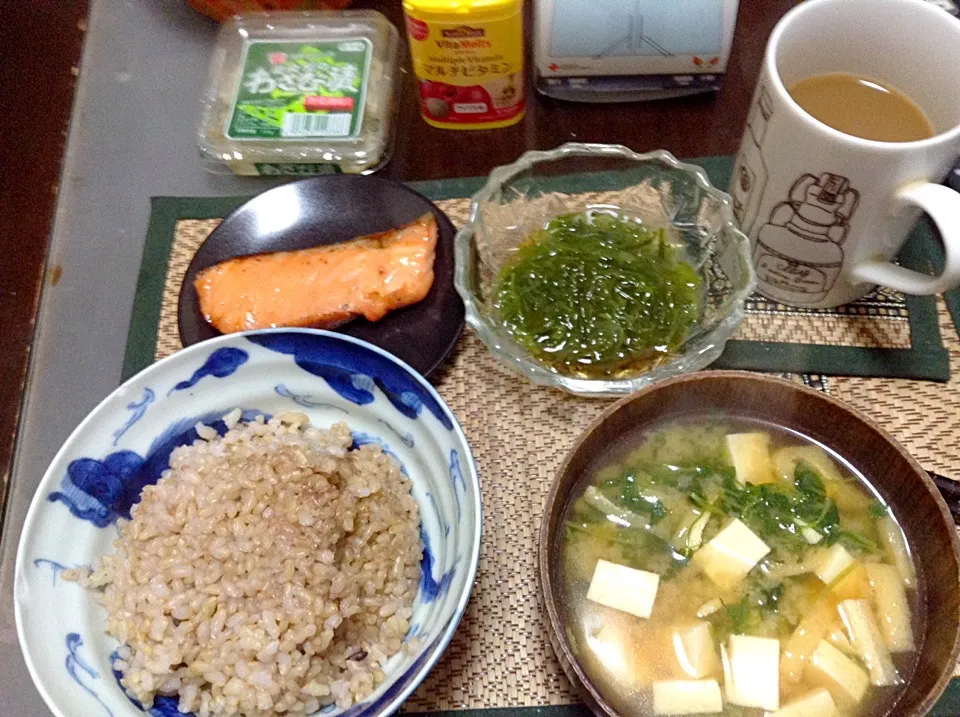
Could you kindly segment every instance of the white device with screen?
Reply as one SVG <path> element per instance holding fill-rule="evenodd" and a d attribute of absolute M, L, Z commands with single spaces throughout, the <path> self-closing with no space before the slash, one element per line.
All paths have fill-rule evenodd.
<path fill-rule="evenodd" d="M 538 89 L 545 94 L 566 99 L 590 101 L 618 101 L 680 95 L 718 89 L 726 68 L 737 14 L 737 0 L 535 0 L 535 52 Z"/>

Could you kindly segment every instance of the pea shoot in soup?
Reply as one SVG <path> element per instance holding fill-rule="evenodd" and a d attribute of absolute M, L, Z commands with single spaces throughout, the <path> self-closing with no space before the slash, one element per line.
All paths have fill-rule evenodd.
<path fill-rule="evenodd" d="M 593 683 L 617 711 L 629 716 L 709 714 L 775 717 L 863 717 L 884 714 L 893 707 L 916 664 L 914 634 L 921 632 L 923 616 L 917 597 L 917 578 L 902 530 L 865 480 L 836 456 L 801 435 L 765 423 L 706 417 L 666 423 L 618 441 L 586 472 L 578 498 L 568 507 L 563 538 L 562 591 L 569 643 Z"/>

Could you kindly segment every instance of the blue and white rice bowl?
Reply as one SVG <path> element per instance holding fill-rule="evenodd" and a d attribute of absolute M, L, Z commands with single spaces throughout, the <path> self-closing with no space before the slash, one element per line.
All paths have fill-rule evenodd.
<path fill-rule="evenodd" d="M 26 518 L 16 561 L 15 604 L 17 629 L 28 669 L 47 704 L 56 716 L 167 717 L 178 715 L 176 697 L 160 698 L 146 711 L 123 691 L 111 660 L 120 645 L 105 632 L 106 612 L 89 590 L 61 577 L 62 570 L 89 567 L 96 557 L 111 551 L 119 518 L 128 518 L 144 487 L 158 481 L 173 449 L 197 439 L 196 423 L 211 425 L 222 434 L 228 429 L 220 418 L 239 407 L 245 418 L 288 412 L 304 412 L 314 426 L 325 428 L 341 420 L 349 424 L 356 445 L 374 441 L 399 460 L 412 483 L 412 494 L 419 507 L 423 545 L 422 578 L 414 604 L 408 638 L 416 637 L 421 647 L 414 654 L 398 653 L 385 665 L 386 678 L 368 699 L 344 710 L 329 705 L 320 711 L 325 715 L 384 715 L 395 711 L 423 679 L 444 650 L 464 612 L 476 574 L 481 530 L 480 484 L 469 446 L 453 414 L 428 382 L 390 354 L 360 340 L 320 330 L 278 329 L 229 335 L 195 345 L 149 367 L 116 390 L 81 423 L 55 457 L 40 484 Z"/>

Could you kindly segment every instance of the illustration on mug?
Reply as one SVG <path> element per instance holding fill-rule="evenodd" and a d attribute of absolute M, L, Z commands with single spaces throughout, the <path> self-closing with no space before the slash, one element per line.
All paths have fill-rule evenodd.
<path fill-rule="evenodd" d="M 833 287 L 841 271 L 844 258 L 843 243 L 849 233 L 849 223 L 856 210 L 860 196 L 858 191 L 850 187 L 849 179 L 836 174 L 823 173 L 818 177 L 812 174 L 803 174 L 792 185 L 788 199 L 774 206 L 767 221 L 758 232 L 754 252 L 759 291 L 770 298 L 790 304 L 814 304 L 823 300 Z"/>
<path fill-rule="evenodd" d="M 730 193 L 732 197 L 734 214 L 743 232 L 749 234 L 757 217 L 768 179 L 768 171 L 762 152 L 762 147 L 773 110 L 773 100 L 765 86 L 761 86 L 758 91 L 756 100 L 750 112 L 742 145 L 736 161 Z"/>

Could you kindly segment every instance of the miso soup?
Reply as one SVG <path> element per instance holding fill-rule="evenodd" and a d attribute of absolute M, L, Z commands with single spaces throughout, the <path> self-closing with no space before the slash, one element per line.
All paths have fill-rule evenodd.
<path fill-rule="evenodd" d="M 584 473 L 582 490 L 568 509 L 563 536 L 562 589 L 568 640 L 592 682 L 615 708 L 627 715 L 710 714 L 789 717 L 878 716 L 891 710 L 916 666 L 915 635 L 922 634 L 923 620 L 915 570 L 902 532 L 890 510 L 842 458 L 798 434 L 760 422 L 706 417 L 663 424 L 624 439 Z"/>

